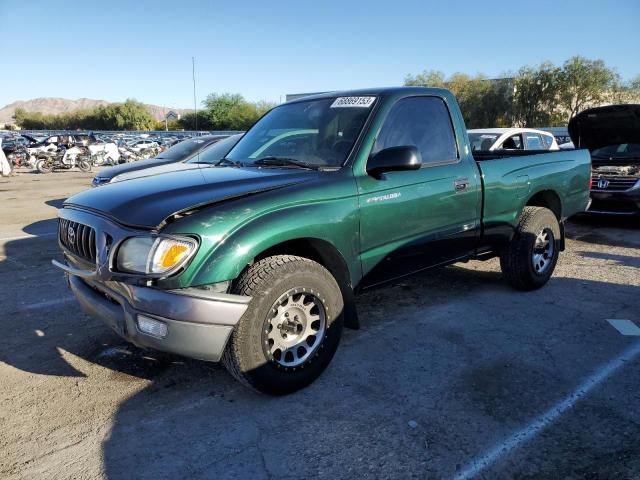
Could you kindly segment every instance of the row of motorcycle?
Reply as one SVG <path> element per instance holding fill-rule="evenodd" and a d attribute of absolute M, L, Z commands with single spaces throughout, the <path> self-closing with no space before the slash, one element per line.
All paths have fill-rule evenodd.
<path fill-rule="evenodd" d="M 133 148 L 126 145 L 118 146 L 113 143 L 104 143 L 91 145 L 62 145 L 50 144 L 45 147 L 32 148 L 26 147 L 19 147 L 8 156 L 8 160 L 13 163 L 14 167 L 26 167 L 41 173 L 47 173 L 57 170 L 68 170 L 76 168 L 84 172 L 90 172 L 93 166 L 108 166 L 137 161 L 154 157 L 160 153 L 162 148 L 156 145 L 141 149 Z"/>

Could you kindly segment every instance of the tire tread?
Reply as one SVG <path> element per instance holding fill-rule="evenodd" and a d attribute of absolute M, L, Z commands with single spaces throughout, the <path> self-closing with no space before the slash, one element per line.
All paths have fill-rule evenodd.
<path fill-rule="evenodd" d="M 548 215 L 552 215 L 555 220 L 555 216 L 549 209 L 542 207 L 530 206 L 526 206 L 523 210 L 514 236 L 510 243 L 509 247 L 500 255 L 500 263 L 502 271 L 510 284 L 517 289 L 522 290 L 531 290 L 537 288 L 542 285 L 535 285 L 528 276 L 523 272 L 527 272 L 528 266 L 525 262 L 531 261 L 527 251 L 528 247 L 527 243 L 523 239 L 523 234 L 537 234 L 535 231 L 535 225 L 541 217 Z M 556 256 L 558 251 L 556 246 Z"/>
<path fill-rule="evenodd" d="M 252 297 L 256 292 L 260 292 L 271 279 L 281 273 L 283 268 L 298 270 L 302 268 L 317 267 L 324 269 L 321 265 L 307 258 L 291 255 L 277 255 L 262 259 L 250 266 L 234 283 L 232 289 L 233 293 Z M 231 375 L 242 384 L 256 391 L 262 391 L 252 383 L 251 377 L 244 372 L 241 366 L 243 362 L 241 343 L 250 327 L 249 323 L 242 320 L 236 326 L 229 339 L 222 357 L 222 363 Z"/>

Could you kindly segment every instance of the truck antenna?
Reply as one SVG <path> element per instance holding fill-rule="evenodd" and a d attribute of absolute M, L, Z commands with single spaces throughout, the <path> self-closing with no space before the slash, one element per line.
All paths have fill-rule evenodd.
<path fill-rule="evenodd" d="M 192 67 L 193 89 L 194 111 L 195 123 L 195 127 L 196 133 L 198 130 L 197 107 L 196 94 L 196 89 L 195 68 L 195 57 L 192 56 Z"/>

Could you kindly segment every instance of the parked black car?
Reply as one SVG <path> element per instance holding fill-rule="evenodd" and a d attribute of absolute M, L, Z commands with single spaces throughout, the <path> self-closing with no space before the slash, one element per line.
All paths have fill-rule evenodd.
<path fill-rule="evenodd" d="M 591 204 L 587 213 L 625 215 L 640 215 L 640 104 L 626 104 L 593 108 L 581 112 L 569 121 L 569 132 L 576 148 L 586 148 L 590 150 L 592 159 Z"/>
<path fill-rule="evenodd" d="M 7 156 L 12 153 L 18 148 L 23 147 L 30 147 L 40 142 L 34 138 L 28 135 L 21 135 L 16 137 L 10 137 L 3 140 L 2 144 L 2 148 L 4 152 Z"/>
<path fill-rule="evenodd" d="M 153 158 L 114 166 L 103 170 L 95 176 L 92 182 L 92 186 L 98 186 L 114 182 L 182 169 L 197 168 L 197 164 L 193 163 L 188 165 L 178 166 L 174 164 L 198 160 L 200 154 L 210 159 L 219 160 L 226 155 L 242 136 L 242 134 L 230 136 L 214 135 L 198 137 L 182 141 Z"/>

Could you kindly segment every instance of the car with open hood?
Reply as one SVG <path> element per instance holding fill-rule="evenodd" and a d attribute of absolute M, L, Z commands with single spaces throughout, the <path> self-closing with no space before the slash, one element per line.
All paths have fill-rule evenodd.
<path fill-rule="evenodd" d="M 571 119 L 568 126 L 572 141 L 576 148 L 585 148 L 590 151 L 592 160 L 591 205 L 587 213 L 636 216 L 640 215 L 640 104 L 624 104 L 600 107 L 584 110 Z"/>
<path fill-rule="evenodd" d="M 273 108 L 252 126 L 227 154 L 215 162 L 195 162 L 196 166 L 89 189 L 66 200 L 59 212 L 58 239 L 65 261 L 52 261 L 66 273 L 67 283 L 85 312 L 102 320 L 122 337 L 139 346 L 171 352 L 208 361 L 223 361 L 229 372 L 243 384 L 268 394 L 286 394 L 308 385 L 326 369 L 338 347 L 343 326 L 359 327 L 354 295 L 418 271 L 462 261 L 498 257 L 508 283 L 521 290 L 542 288 L 551 276 L 564 245 L 564 221 L 585 209 L 589 200 L 590 159 L 587 150 L 519 152 L 515 151 L 485 152 L 479 157 L 473 155 L 460 109 L 451 91 L 436 88 L 404 87 L 326 93 L 297 99 Z"/>

